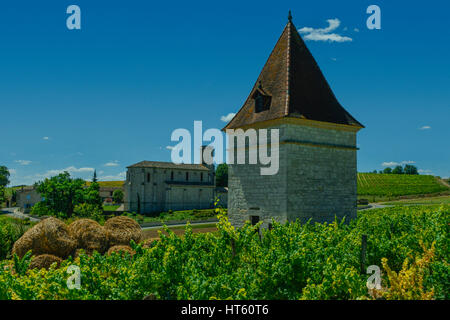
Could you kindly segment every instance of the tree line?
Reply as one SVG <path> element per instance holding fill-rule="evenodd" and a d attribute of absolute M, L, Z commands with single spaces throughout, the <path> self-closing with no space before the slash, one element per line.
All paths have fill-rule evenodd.
<path fill-rule="evenodd" d="M 418 175 L 419 173 L 417 167 L 413 165 L 412 165 L 407 164 L 403 167 L 399 165 L 396 166 L 392 169 L 391 167 L 387 167 L 383 170 L 381 170 L 377 172 L 377 170 L 375 170 L 371 173 L 390 174 L 401 174 Z"/>

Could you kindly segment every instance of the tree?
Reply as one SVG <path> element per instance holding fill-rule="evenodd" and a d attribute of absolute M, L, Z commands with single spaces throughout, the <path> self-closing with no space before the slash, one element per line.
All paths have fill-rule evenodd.
<path fill-rule="evenodd" d="M 116 189 L 113 193 L 113 199 L 115 203 L 123 203 L 124 198 L 124 194 L 122 190 L 120 189 Z"/>
<path fill-rule="evenodd" d="M 418 170 L 416 166 L 410 165 L 406 164 L 403 170 L 405 174 L 416 175 L 418 174 Z"/>
<path fill-rule="evenodd" d="M 388 167 L 384 169 L 383 172 L 385 174 L 391 174 L 392 173 L 392 169 L 389 167 Z"/>
<path fill-rule="evenodd" d="M 377 174 L 377 170 L 375 170 L 371 173 Z"/>
<path fill-rule="evenodd" d="M 85 198 L 85 191 L 84 189 L 85 181 L 81 179 L 72 179 L 67 171 L 56 176 L 41 181 L 36 184 L 37 190 L 43 198 L 43 200 L 38 207 L 45 207 L 46 211 L 55 214 L 63 214 L 64 216 L 71 217 L 74 211 L 74 207 L 79 204 L 84 202 Z"/>
<path fill-rule="evenodd" d="M 224 163 L 218 165 L 216 171 L 216 186 L 223 187 L 228 187 L 228 165 Z"/>
<path fill-rule="evenodd" d="M 393 174 L 402 174 L 404 173 L 403 170 L 402 166 L 399 165 L 395 167 L 392 171 Z"/>
<path fill-rule="evenodd" d="M 94 171 L 94 175 L 91 183 L 89 186 L 85 191 L 85 203 L 95 206 L 99 209 L 103 208 L 102 207 L 103 202 L 100 196 L 100 186 L 98 182 L 97 183 L 96 171 Z"/>
<path fill-rule="evenodd" d="M 6 201 L 5 192 L 5 187 L 0 185 L 0 208 L 1 208 L 3 203 Z"/>
<path fill-rule="evenodd" d="M 7 167 L 5 166 L 0 166 L 0 186 L 6 187 L 6 186 L 11 182 L 9 181 L 10 173 Z"/>

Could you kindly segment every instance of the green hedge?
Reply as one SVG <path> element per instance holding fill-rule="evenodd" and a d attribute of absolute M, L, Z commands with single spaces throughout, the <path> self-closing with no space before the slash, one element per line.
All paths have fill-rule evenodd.
<path fill-rule="evenodd" d="M 24 275 L 14 274 L 11 260 L 0 263 L 0 299 L 140 299 L 151 294 L 158 299 L 359 299 L 369 297 L 366 285 L 368 275 L 360 273 L 361 236 L 367 234 L 367 265 L 375 264 L 381 267 L 381 258 L 387 258 L 389 267 L 396 271 L 400 270 L 405 259 L 412 259 L 423 256 L 424 248 L 435 247 L 433 261 L 423 269 L 424 279 L 419 291 L 434 291 L 434 299 L 449 299 L 449 284 L 448 243 L 450 206 L 412 207 L 397 207 L 365 211 L 348 225 L 342 223 L 322 224 L 309 224 L 291 223 L 283 225 L 274 222 L 272 231 L 264 231 L 261 238 L 251 225 L 235 230 L 222 216 L 216 233 L 193 234 L 188 226 L 184 237 L 175 236 L 170 230 L 168 236 L 161 235 L 161 241 L 153 242 L 151 248 L 143 249 L 138 245 L 133 246 L 137 252 L 133 257 L 114 254 L 110 256 L 95 254 L 91 257 L 84 255 L 76 259 L 66 260 L 59 269 L 41 270 L 30 270 Z M 75 264 L 81 268 L 81 290 L 67 290 L 67 266 Z M 388 278 L 382 284 L 388 286 Z"/>

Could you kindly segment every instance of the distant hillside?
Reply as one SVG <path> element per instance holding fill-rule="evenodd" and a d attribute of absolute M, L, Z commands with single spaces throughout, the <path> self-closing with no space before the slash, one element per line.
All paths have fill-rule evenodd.
<path fill-rule="evenodd" d="M 426 175 L 386 174 L 363 173 L 358 173 L 358 182 L 357 180 L 358 195 L 385 196 L 394 196 L 409 195 L 435 193 L 448 190 L 450 189 L 438 181 L 434 176 Z"/>
<path fill-rule="evenodd" d="M 124 181 L 98 181 L 99 185 L 102 187 L 122 187 L 124 183 Z M 86 181 L 86 185 L 89 186 L 91 183 L 91 181 Z"/>

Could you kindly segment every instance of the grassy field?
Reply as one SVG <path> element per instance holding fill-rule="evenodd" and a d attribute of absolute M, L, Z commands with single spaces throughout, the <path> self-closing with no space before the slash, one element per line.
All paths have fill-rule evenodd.
<path fill-rule="evenodd" d="M 102 187 L 122 187 L 124 183 L 124 181 L 98 181 L 99 185 Z M 92 183 L 90 181 L 86 181 L 86 185 L 88 186 Z"/>
<path fill-rule="evenodd" d="M 359 198 L 366 196 L 380 197 L 389 198 L 405 195 L 415 195 L 437 193 L 450 190 L 449 188 L 438 182 L 438 181 L 434 176 L 426 175 L 407 175 L 385 174 L 363 173 L 358 173 L 358 178 L 357 182 L 358 194 Z"/>
<path fill-rule="evenodd" d="M 185 210 L 169 212 L 165 212 L 161 213 L 157 216 L 144 216 L 142 222 L 146 223 L 147 222 L 161 222 L 175 220 L 187 220 L 191 221 L 204 219 L 206 218 L 215 217 L 216 215 L 215 209 L 198 209 L 196 210 Z"/>
<path fill-rule="evenodd" d="M 389 205 L 425 205 L 446 204 L 450 204 L 450 196 L 438 196 L 440 197 L 435 197 L 415 199 L 405 199 L 393 201 L 389 201 L 382 204 Z"/>
<path fill-rule="evenodd" d="M 103 205 L 103 210 L 106 211 L 115 211 L 121 206 L 119 205 Z"/>

